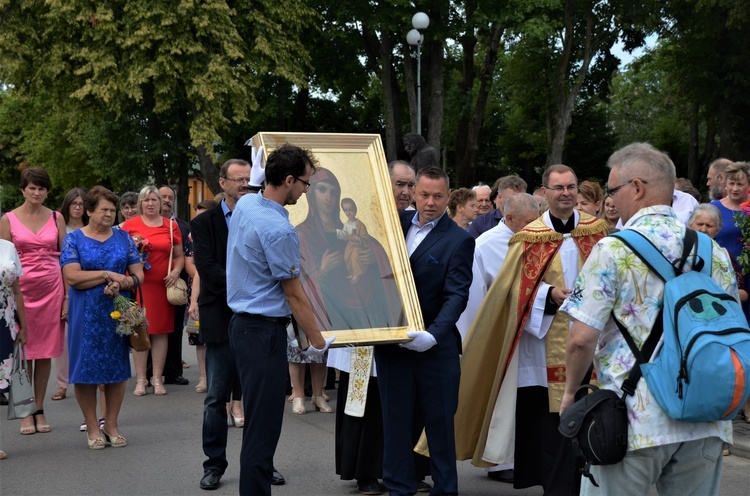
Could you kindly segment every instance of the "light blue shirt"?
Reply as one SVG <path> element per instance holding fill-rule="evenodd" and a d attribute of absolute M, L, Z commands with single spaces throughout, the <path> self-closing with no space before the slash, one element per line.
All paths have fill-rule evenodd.
<path fill-rule="evenodd" d="M 426 223 L 422 226 L 419 225 L 419 215 L 417 211 L 411 221 L 411 224 L 406 236 L 406 244 L 409 256 L 411 256 L 417 248 L 440 220 L 445 213 L 444 213 L 438 218 Z"/>
<path fill-rule="evenodd" d="M 227 228 L 229 228 L 231 219 L 232 211 L 227 205 L 224 199 L 222 199 L 220 203 L 224 216 L 227 226 Z"/>
<path fill-rule="evenodd" d="M 262 194 L 250 194 L 242 197 L 237 203 L 232 215 L 231 228 L 229 232 L 227 250 L 227 298 L 229 307 L 236 313 L 244 313 L 257 314 L 269 317 L 287 317 L 291 313 L 281 285 L 282 280 L 299 277 L 299 267 L 300 255 L 297 233 L 289 221 L 288 211 L 277 202 L 264 198 Z"/>

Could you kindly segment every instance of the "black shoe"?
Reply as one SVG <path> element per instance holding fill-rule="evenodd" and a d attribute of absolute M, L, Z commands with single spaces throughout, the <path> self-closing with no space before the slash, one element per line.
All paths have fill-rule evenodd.
<path fill-rule="evenodd" d="M 429 492 L 432 488 L 432 486 L 428 483 L 426 483 L 423 479 L 422 481 L 418 481 L 417 488 L 417 492 Z"/>
<path fill-rule="evenodd" d="M 200 488 L 206 490 L 212 490 L 216 489 L 220 486 L 220 482 L 222 475 L 217 471 L 213 470 L 209 470 L 205 472 L 203 477 L 200 482 Z"/>
<path fill-rule="evenodd" d="M 384 493 L 387 489 L 383 484 L 379 483 L 377 479 L 362 479 L 357 481 L 358 489 L 360 494 L 367 495 L 379 495 Z"/>
<path fill-rule="evenodd" d="M 507 483 L 514 483 L 514 472 L 512 468 L 507 470 L 494 471 L 488 472 L 488 478 L 497 481 Z"/>
<path fill-rule="evenodd" d="M 164 382 L 164 384 L 187 385 L 188 385 L 189 381 L 185 378 L 182 376 L 175 376 L 177 377 L 169 378 L 165 377 Z"/>
<path fill-rule="evenodd" d="M 271 482 L 271 485 L 277 485 L 275 486 L 284 485 L 286 483 L 284 476 L 274 467 L 273 470 Z"/>

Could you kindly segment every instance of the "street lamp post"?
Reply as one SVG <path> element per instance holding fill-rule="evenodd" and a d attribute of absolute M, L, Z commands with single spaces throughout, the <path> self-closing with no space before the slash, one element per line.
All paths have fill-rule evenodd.
<path fill-rule="evenodd" d="M 414 29 L 410 30 L 407 34 L 407 42 L 412 46 L 416 45 L 417 49 L 417 133 L 421 135 L 421 45 L 424 39 L 424 37 L 421 32 L 429 26 L 429 17 L 424 12 L 417 12 L 412 18 L 412 24 Z"/>

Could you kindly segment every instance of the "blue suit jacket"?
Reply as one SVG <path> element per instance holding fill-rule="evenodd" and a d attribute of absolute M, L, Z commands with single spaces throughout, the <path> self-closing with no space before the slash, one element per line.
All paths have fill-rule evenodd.
<path fill-rule="evenodd" d="M 476 239 L 482 234 L 498 225 L 503 217 L 498 208 L 481 215 L 475 218 L 466 230 L 472 237 Z"/>
<path fill-rule="evenodd" d="M 457 356 L 461 351 L 461 339 L 456 323 L 467 304 L 469 289 L 472 279 L 472 266 L 475 241 L 446 214 L 438 222 L 409 258 L 426 329 L 435 337 L 438 345 L 423 353 L 419 353 L 420 358 L 446 358 Z M 404 237 L 408 233 L 415 211 L 399 211 Z"/>

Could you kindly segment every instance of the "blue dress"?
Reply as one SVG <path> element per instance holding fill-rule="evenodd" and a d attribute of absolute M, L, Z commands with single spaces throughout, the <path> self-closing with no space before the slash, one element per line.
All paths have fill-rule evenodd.
<path fill-rule="evenodd" d="M 106 282 L 102 278 L 102 283 L 90 289 L 81 290 L 70 287 L 69 292 L 68 323 L 69 383 L 90 384 L 106 384 L 126 381 L 131 376 L 129 357 L 129 350 L 127 338 L 116 333 L 116 321 L 109 316 L 114 309 L 113 299 L 103 293 Z M 111 236 L 103 242 L 87 237 L 80 229 L 67 235 L 64 241 L 60 261 L 62 267 L 71 263 L 78 263 L 84 271 L 108 271 L 123 274 L 129 265 L 140 263 L 140 257 L 130 235 L 125 231 L 114 229 Z"/>
<path fill-rule="evenodd" d="M 721 214 L 723 223 L 721 230 L 715 235 L 715 240 L 719 245 L 727 250 L 734 260 L 742 253 L 741 252 L 744 245 L 740 228 L 735 224 L 734 215 L 741 212 L 741 210 L 735 211 L 726 207 L 718 200 L 714 200 L 709 203 L 715 206 L 719 209 Z"/>

